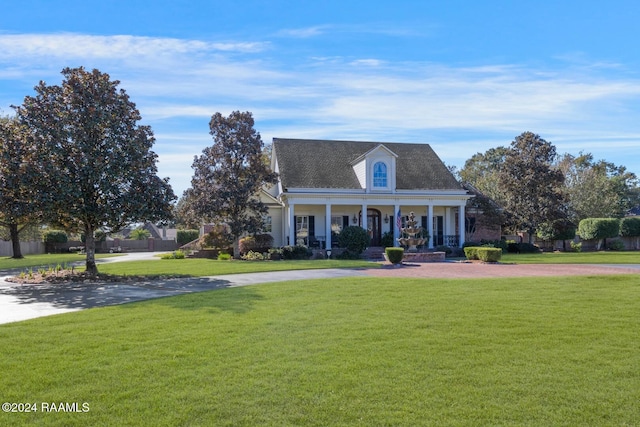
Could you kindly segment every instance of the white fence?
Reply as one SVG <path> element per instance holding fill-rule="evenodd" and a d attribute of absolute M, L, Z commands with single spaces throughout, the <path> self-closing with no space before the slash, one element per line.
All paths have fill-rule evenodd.
<path fill-rule="evenodd" d="M 45 247 L 44 243 L 39 241 L 23 242 L 21 241 L 20 243 L 22 255 L 41 254 L 45 253 Z M 0 256 L 7 257 L 13 256 L 13 250 L 11 241 L 0 241 Z"/>

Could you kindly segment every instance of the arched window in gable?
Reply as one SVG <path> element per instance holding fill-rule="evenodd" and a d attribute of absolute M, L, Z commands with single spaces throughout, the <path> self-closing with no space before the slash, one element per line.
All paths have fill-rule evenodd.
<path fill-rule="evenodd" d="M 383 162 L 376 162 L 373 167 L 373 188 L 385 188 L 388 186 L 387 165 Z"/>

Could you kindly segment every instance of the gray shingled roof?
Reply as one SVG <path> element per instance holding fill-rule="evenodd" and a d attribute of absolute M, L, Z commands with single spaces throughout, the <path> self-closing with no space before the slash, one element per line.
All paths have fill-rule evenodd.
<path fill-rule="evenodd" d="M 294 139 L 273 138 L 273 144 L 283 188 L 318 188 L 357 189 L 361 188 L 352 166 L 353 161 L 379 145 L 383 145 L 398 156 L 396 162 L 397 167 L 396 186 L 398 190 L 462 190 L 461 186 L 428 144 L 393 143 Z"/>

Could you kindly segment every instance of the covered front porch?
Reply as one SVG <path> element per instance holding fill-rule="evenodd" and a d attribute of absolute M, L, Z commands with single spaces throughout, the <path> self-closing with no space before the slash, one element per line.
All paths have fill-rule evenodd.
<path fill-rule="evenodd" d="M 461 247 L 464 242 L 465 218 L 464 212 L 466 199 L 455 204 L 448 201 L 433 201 L 423 204 L 412 202 L 386 203 L 379 201 L 369 203 L 355 204 L 333 200 L 322 203 L 310 203 L 306 201 L 302 203 L 285 203 L 285 216 L 283 220 L 284 242 L 290 245 L 304 245 L 312 248 L 323 249 L 337 247 L 339 234 L 346 226 L 358 226 L 368 231 L 371 241 L 370 246 L 399 246 L 397 240 L 401 235 L 400 227 L 404 227 L 407 215 L 413 211 L 418 224 L 429 234 L 423 249 L 432 249 L 439 246 Z"/>

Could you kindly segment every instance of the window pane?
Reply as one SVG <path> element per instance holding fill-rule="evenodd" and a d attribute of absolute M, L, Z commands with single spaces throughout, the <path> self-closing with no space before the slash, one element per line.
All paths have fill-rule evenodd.
<path fill-rule="evenodd" d="M 387 187 L 387 168 L 386 164 L 382 162 L 379 162 L 374 165 L 373 176 L 373 187 Z"/>
<path fill-rule="evenodd" d="M 332 216 L 331 219 L 331 229 L 332 233 L 338 234 L 342 231 L 343 223 L 343 217 L 341 216 Z"/>

